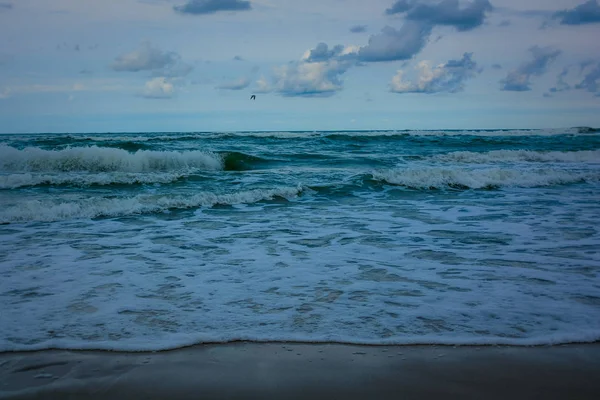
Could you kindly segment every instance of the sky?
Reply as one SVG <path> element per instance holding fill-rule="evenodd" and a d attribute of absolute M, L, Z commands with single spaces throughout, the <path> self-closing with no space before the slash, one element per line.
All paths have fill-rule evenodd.
<path fill-rule="evenodd" d="M 413 129 L 460 129 L 600 127 L 600 5 L 597 0 L 142 0 L 0 0 L 0 133 L 77 132 L 158 132 Z"/>

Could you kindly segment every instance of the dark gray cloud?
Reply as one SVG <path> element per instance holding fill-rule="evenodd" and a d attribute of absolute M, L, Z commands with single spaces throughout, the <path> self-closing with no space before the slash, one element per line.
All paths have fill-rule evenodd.
<path fill-rule="evenodd" d="M 424 61 L 418 64 L 419 74 L 417 79 L 413 82 L 408 82 L 403 80 L 404 72 L 400 69 L 390 84 L 390 91 L 397 93 L 439 93 L 441 92 L 454 93 L 464 90 L 466 81 L 476 76 L 481 70 L 473 59 L 471 53 L 464 53 L 463 57 L 459 60 L 450 60 L 444 64 L 431 68 L 428 62 Z"/>
<path fill-rule="evenodd" d="M 552 47 L 544 47 L 534 46 L 529 49 L 532 54 L 533 58 L 532 60 L 522 64 L 516 69 L 513 70 L 508 73 L 507 77 L 500 81 L 503 85 L 502 90 L 509 91 L 527 91 L 531 90 L 531 84 L 530 80 L 532 76 L 541 76 L 547 71 L 548 65 L 552 63 L 561 53 L 561 51 Z"/>
<path fill-rule="evenodd" d="M 557 12 L 546 10 L 537 10 L 533 9 L 527 10 L 518 10 L 506 7 L 498 7 L 494 6 L 494 13 L 508 17 L 538 18 L 550 18 Z"/>
<path fill-rule="evenodd" d="M 556 12 L 552 18 L 559 19 L 561 24 L 572 25 L 578 25 L 596 23 L 600 23 L 600 6 L 596 0 L 588 0 L 588 1 L 579 5 L 572 9 Z"/>
<path fill-rule="evenodd" d="M 499 70 L 503 68 L 502 65 L 495 63 L 497 64 L 493 64 L 492 67 L 494 69 L 495 69 Z"/>
<path fill-rule="evenodd" d="M 389 8 L 385 10 L 385 14 L 388 15 L 392 15 L 396 14 L 403 13 L 409 10 L 414 6 L 417 1 L 418 0 L 398 0 Z"/>
<path fill-rule="evenodd" d="M 5 11 L 7 11 L 13 9 L 13 5 L 12 3 L 0 2 L 0 12 Z"/>
<path fill-rule="evenodd" d="M 465 8 L 460 8 L 459 0 L 443 0 L 437 3 L 425 2 L 422 0 L 401 0 L 396 2 L 393 6 L 384 12 L 388 15 L 406 13 L 405 19 L 419 21 L 433 25 L 442 25 L 453 26 L 460 31 L 465 31 L 473 29 L 483 24 L 486 17 L 486 13 L 492 11 L 493 8 L 489 0 L 474 0 L 463 7 Z"/>
<path fill-rule="evenodd" d="M 551 95 L 561 92 L 573 90 L 583 90 L 595 94 L 596 96 L 600 96 L 600 62 L 591 60 L 587 60 L 577 64 L 573 64 L 564 68 L 557 76 L 556 82 L 555 86 L 549 89 L 548 94 Z M 566 81 L 570 73 L 572 81 L 576 76 L 582 80 L 579 83 L 575 84 L 570 84 Z M 571 73 L 572 69 L 576 72 Z"/>
<path fill-rule="evenodd" d="M 174 6 L 175 11 L 185 14 L 193 14 L 197 15 L 204 14 L 212 14 L 223 11 L 244 11 L 252 9 L 250 1 L 238 0 L 189 0 L 186 4 L 178 6 Z"/>
<path fill-rule="evenodd" d="M 600 96 L 600 61 L 588 71 L 581 82 L 574 87 L 577 89 L 582 89 Z"/>
<path fill-rule="evenodd" d="M 326 43 L 321 42 L 313 49 L 311 49 L 306 58 L 305 61 L 310 62 L 318 62 L 327 61 L 336 57 L 340 57 L 344 49 L 344 45 L 338 45 L 334 46 L 330 49 Z"/>
<path fill-rule="evenodd" d="M 358 55 L 358 60 L 366 62 L 379 62 L 386 61 L 407 60 L 411 58 L 420 51 L 425 45 L 431 33 L 431 26 L 427 24 L 423 24 L 412 21 L 406 21 L 400 30 L 387 26 L 382 29 L 381 33 L 371 36 L 366 46 L 360 48 Z"/>
<path fill-rule="evenodd" d="M 241 56 L 237 55 L 233 57 L 233 60 L 236 61 L 244 61 L 244 60 Z"/>
<path fill-rule="evenodd" d="M 565 80 L 569 72 L 569 67 L 565 67 L 557 77 L 557 79 L 556 86 L 549 89 L 550 93 L 555 93 L 569 90 L 572 88 L 571 87 Z"/>
<path fill-rule="evenodd" d="M 353 26 L 350 28 L 350 32 L 355 33 L 361 33 L 366 32 L 367 28 L 367 25 L 355 25 L 357 26 Z"/>
<path fill-rule="evenodd" d="M 507 27 L 511 25 L 511 21 L 509 20 L 505 20 L 501 21 L 498 25 L 500 27 Z"/>

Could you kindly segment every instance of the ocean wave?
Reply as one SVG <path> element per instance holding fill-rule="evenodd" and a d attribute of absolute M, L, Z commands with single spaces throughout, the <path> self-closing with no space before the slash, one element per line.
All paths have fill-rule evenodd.
<path fill-rule="evenodd" d="M 27 187 L 44 186 L 62 186 L 67 185 L 81 187 L 98 186 L 121 185 L 152 184 L 166 184 L 175 182 L 190 176 L 190 174 L 186 173 L 167 172 L 165 173 L 130 173 L 110 172 L 112 173 L 102 173 L 86 174 L 68 173 L 52 174 L 44 173 L 40 174 L 24 173 L 0 175 L 0 189 L 15 189 Z"/>
<path fill-rule="evenodd" d="M 139 150 L 134 153 L 121 149 L 92 146 L 88 147 L 72 147 L 61 150 L 47 150 L 31 147 L 22 150 L 0 144 L 0 171 L 5 172 L 70 172 L 75 171 L 98 172 L 109 172 L 113 171 L 126 172 L 148 172 L 182 170 L 192 168 L 196 169 L 219 170 L 223 168 L 223 161 L 219 155 L 200 151 L 187 151 L 183 152 L 169 151 L 157 151 Z"/>
<path fill-rule="evenodd" d="M 552 151 L 547 152 L 524 150 L 497 150 L 488 152 L 476 152 L 462 151 L 434 156 L 435 159 L 446 162 L 465 163 L 484 163 L 519 162 L 551 162 L 580 163 L 600 163 L 600 150 L 591 150 L 566 152 Z"/>
<path fill-rule="evenodd" d="M 267 159 L 243 153 L 239 152 L 228 152 L 223 154 L 223 163 L 225 171 L 239 171 L 252 170 L 265 165 L 272 161 Z"/>
<path fill-rule="evenodd" d="M 446 188 L 467 189 L 489 189 L 505 187 L 537 187 L 586 182 L 600 182 L 600 173 L 582 172 L 550 169 L 532 170 L 503 169 L 497 168 L 472 170 L 468 169 L 430 168 L 411 168 L 376 171 L 372 173 L 373 179 L 395 185 L 403 186 L 415 189 L 442 189 Z"/>
<path fill-rule="evenodd" d="M 282 187 L 270 189 L 258 189 L 229 193 L 200 192 L 190 196 L 176 195 L 139 195 L 131 197 L 115 198 L 88 198 L 74 201 L 30 200 L 6 207 L 0 211 L 0 223 L 9 223 L 39 221 L 54 221 L 87 218 L 113 217 L 164 212 L 170 210 L 181 210 L 200 207 L 211 207 L 217 205 L 226 205 L 247 204 L 270 200 L 277 198 L 292 199 L 301 194 L 305 189 L 301 186 L 295 187 Z"/>

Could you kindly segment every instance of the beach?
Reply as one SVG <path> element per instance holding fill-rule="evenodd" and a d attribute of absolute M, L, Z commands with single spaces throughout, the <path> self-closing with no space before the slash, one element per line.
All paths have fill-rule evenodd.
<path fill-rule="evenodd" d="M 129 353 L 121 352 L 52 350 L 48 351 L 0 353 L 0 398 L 11 399 L 264 399 L 431 399 L 437 398 L 534 399 L 596 399 L 600 394 L 600 343 L 533 347 L 499 346 L 361 346 L 336 344 L 266 343 L 239 343 L 199 345 L 171 351 Z"/>

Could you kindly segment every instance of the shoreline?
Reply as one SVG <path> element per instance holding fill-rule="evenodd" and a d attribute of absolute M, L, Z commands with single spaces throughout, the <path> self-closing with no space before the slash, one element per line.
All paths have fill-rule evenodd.
<path fill-rule="evenodd" d="M 50 350 L 0 353 L 0 398 L 15 399 L 160 399 L 221 399 L 274 398 L 315 399 L 325 398 L 366 399 L 370 398 L 385 399 L 471 398 L 502 399 L 508 398 L 589 399 L 600 397 L 600 343 L 543 345 L 539 346 L 481 345 L 356 345 L 329 343 L 272 342 L 262 343 L 238 341 L 222 344 L 202 344 L 171 350 L 151 352 L 123 352 L 100 350 Z"/>
<path fill-rule="evenodd" d="M 134 349 L 130 350 L 116 349 L 116 350 L 98 347 L 82 348 L 72 347 L 52 347 L 36 349 L 4 350 L 0 350 L 0 357 L 11 354 L 17 354 L 53 352 L 94 353 L 129 354 L 151 354 L 175 352 L 182 350 L 212 346 L 247 345 L 290 345 L 343 346 L 373 348 L 382 348 L 386 347 L 393 348 L 428 347 L 453 348 L 546 348 L 585 345 L 596 345 L 600 346 L 600 339 L 589 341 L 571 341 L 551 343 L 532 344 L 494 343 L 480 342 L 482 343 L 448 343 L 438 342 L 376 343 L 343 341 L 278 340 L 259 340 L 235 339 L 234 340 L 218 341 L 207 341 L 192 344 L 153 350 L 138 350 Z"/>

